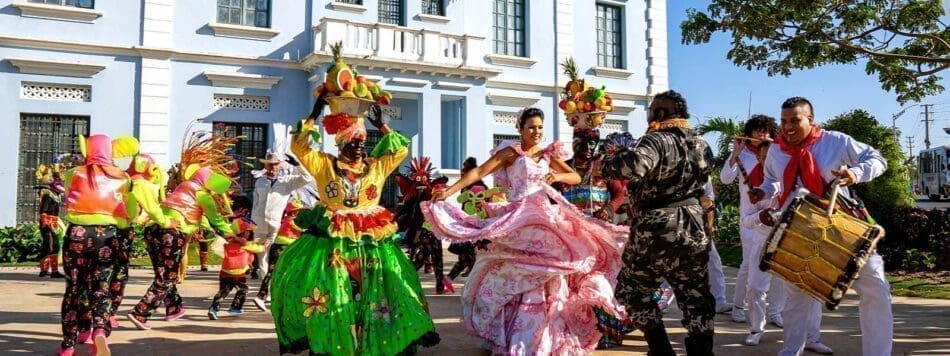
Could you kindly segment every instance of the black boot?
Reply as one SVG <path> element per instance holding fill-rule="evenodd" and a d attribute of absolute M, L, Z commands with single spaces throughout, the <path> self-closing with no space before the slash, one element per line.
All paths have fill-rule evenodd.
<path fill-rule="evenodd" d="M 698 334 L 688 335 L 685 340 L 685 346 L 688 356 L 699 356 L 714 355 L 713 350 L 713 334 Z"/>
<path fill-rule="evenodd" d="M 674 356 L 676 355 L 671 345 L 667 334 L 665 328 L 661 323 L 643 330 L 644 336 L 649 348 L 648 355 L 651 356 Z"/>

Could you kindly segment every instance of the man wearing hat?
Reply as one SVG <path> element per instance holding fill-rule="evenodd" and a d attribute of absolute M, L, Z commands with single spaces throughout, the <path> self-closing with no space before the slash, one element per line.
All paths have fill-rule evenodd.
<path fill-rule="evenodd" d="M 251 218 L 258 227 L 254 233 L 256 241 L 263 246 L 265 252 L 257 254 L 258 266 L 267 266 L 267 251 L 270 245 L 274 242 L 280 225 L 284 210 L 290 198 L 292 192 L 313 182 L 313 178 L 303 169 L 295 158 L 289 155 L 285 155 L 285 161 L 293 167 L 293 173 L 281 172 L 280 168 L 282 161 L 276 153 L 268 152 L 263 159 L 259 159 L 264 166 L 264 174 L 256 180 L 253 196 L 253 204 Z M 252 273 L 252 278 L 259 278 L 258 271 L 256 267 Z"/>

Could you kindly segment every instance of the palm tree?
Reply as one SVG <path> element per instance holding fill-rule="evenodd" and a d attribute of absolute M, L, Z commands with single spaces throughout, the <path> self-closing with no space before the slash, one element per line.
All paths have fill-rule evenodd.
<path fill-rule="evenodd" d="M 697 127 L 697 133 L 701 135 L 712 133 L 719 134 L 716 141 L 717 147 L 716 167 L 722 167 L 727 159 L 730 155 L 732 147 L 731 143 L 733 136 L 742 135 L 744 128 L 744 123 L 738 122 L 733 119 L 721 117 L 714 117 Z"/>

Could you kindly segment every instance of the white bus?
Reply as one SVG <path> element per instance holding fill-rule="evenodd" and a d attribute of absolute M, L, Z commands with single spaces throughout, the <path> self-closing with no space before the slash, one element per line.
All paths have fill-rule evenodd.
<path fill-rule="evenodd" d="M 918 181 L 920 192 L 931 200 L 936 201 L 950 197 L 950 164 L 950 145 L 946 145 L 925 150 L 919 151 L 918 162 Z"/>

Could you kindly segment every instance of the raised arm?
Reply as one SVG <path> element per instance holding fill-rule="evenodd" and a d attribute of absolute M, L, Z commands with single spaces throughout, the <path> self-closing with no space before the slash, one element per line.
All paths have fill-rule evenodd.
<path fill-rule="evenodd" d="M 443 190 L 437 190 L 433 192 L 433 201 L 440 201 L 456 193 L 463 188 L 479 180 L 484 177 L 497 171 L 497 170 L 510 164 L 517 158 L 517 153 L 513 148 L 509 147 L 500 151 L 491 157 L 481 165 L 468 171 L 455 183 L 448 188 Z"/>

